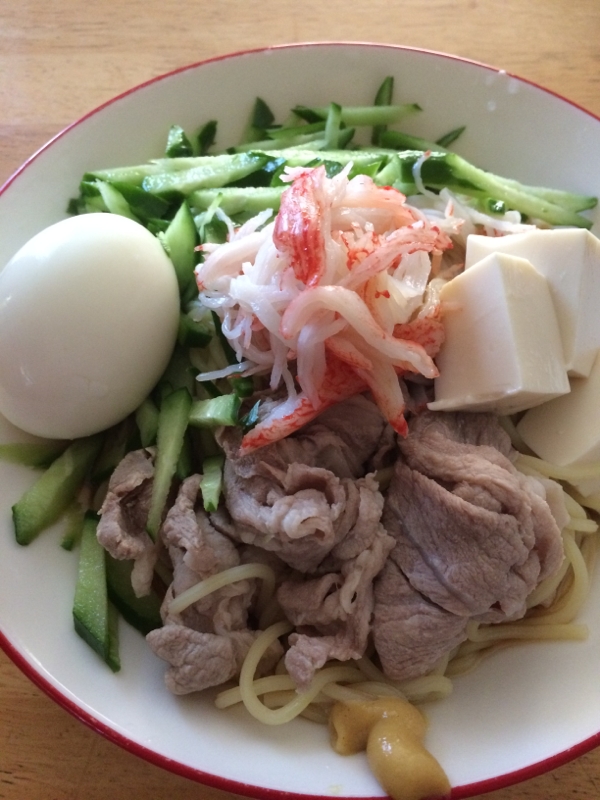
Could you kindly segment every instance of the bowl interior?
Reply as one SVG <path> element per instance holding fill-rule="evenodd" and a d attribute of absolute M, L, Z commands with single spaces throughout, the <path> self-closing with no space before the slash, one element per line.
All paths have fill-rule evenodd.
<path fill-rule="evenodd" d="M 126 93 L 73 125 L 23 166 L 0 193 L 0 265 L 34 233 L 65 216 L 66 205 L 85 170 L 138 163 L 162 154 L 169 125 L 176 123 L 192 131 L 211 118 L 219 120 L 218 147 L 236 142 L 256 96 L 262 96 L 282 121 L 294 104 L 370 103 L 384 76 L 394 75 L 396 102 L 418 102 L 424 111 L 410 119 L 403 129 L 433 140 L 459 125 L 468 126 L 455 149 L 482 167 L 530 183 L 595 194 L 600 193 L 600 121 L 575 106 L 531 84 L 491 68 L 439 54 L 382 45 L 326 44 L 285 47 L 236 55 L 186 68 Z M 383 795 L 362 757 L 342 758 L 329 749 L 326 730 L 301 720 L 277 730 L 253 722 L 241 711 L 216 712 L 209 696 L 174 698 L 163 688 L 164 665 L 148 650 L 142 637 L 122 623 L 122 672 L 114 676 L 72 631 L 71 608 L 77 558 L 59 548 L 60 530 L 49 531 L 26 549 L 15 545 L 9 509 L 33 478 L 28 470 L 0 463 L 0 642 L 28 674 L 68 708 L 113 740 L 171 770 L 239 793 L 260 796 L 283 792 L 322 796 L 369 797 Z M 596 581 L 582 618 L 591 628 L 587 642 L 530 644 L 505 650 L 488 659 L 473 673 L 456 680 L 451 698 L 426 707 L 430 722 L 428 746 L 443 765 L 459 798 L 494 788 L 549 767 L 597 743 L 600 726 L 600 627 L 593 613 L 600 602 L 600 581 Z M 4 441 L 20 439 L 22 434 L 3 421 L 0 434 Z"/>

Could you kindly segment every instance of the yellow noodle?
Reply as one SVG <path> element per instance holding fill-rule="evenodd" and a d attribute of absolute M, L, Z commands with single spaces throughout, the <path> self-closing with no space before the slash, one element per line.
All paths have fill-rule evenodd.
<path fill-rule="evenodd" d="M 451 693 L 453 688 L 452 683 L 445 675 L 427 675 L 414 679 L 403 681 L 399 684 L 407 699 L 413 704 L 417 704 L 445 698 Z"/>
<path fill-rule="evenodd" d="M 360 680 L 360 673 L 350 667 L 336 667 L 321 670 L 316 673 L 308 689 L 295 695 L 293 700 L 275 711 L 270 710 L 261 702 L 253 691 L 252 681 L 246 676 L 240 675 L 240 685 L 242 701 L 250 713 L 263 723 L 271 725 L 277 725 L 288 722 L 300 714 L 319 694 L 327 684 L 339 681 L 348 682 Z"/>
<path fill-rule="evenodd" d="M 524 471 L 528 467 L 534 469 L 538 472 L 547 477 L 568 482 L 577 482 L 586 479 L 600 477 L 600 462 L 585 464 L 562 466 L 555 465 L 534 456 L 519 454 L 516 463 L 517 468 Z"/>
<path fill-rule="evenodd" d="M 532 452 L 525 443 L 511 418 L 508 416 L 498 416 L 498 421 L 503 428 L 510 437 L 513 447 L 521 453 L 530 453 Z"/>
<path fill-rule="evenodd" d="M 574 487 L 569 487 L 569 493 L 580 505 L 600 513 L 600 493 L 596 493 L 586 496 L 581 495 Z"/>
<path fill-rule="evenodd" d="M 563 497 L 566 509 L 571 518 L 580 519 L 587 519 L 587 513 L 580 503 L 568 492 L 563 490 Z"/>
<path fill-rule="evenodd" d="M 326 668 L 317 672 L 307 690 L 297 694 L 295 698 L 283 707 L 276 710 L 269 709 L 259 699 L 254 690 L 254 676 L 257 666 L 266 650 L 274 641 L 292 630 L 292 626 L 288 622 L 277 623 L 261 633 L 252 645 L 245 659 L 241 669 L 239 685 L 242 701 L 249 712 L 255 717 L 266 724 L 275 725 L 287 722 L 297 716 L 303 709 L 307 707 L 328 683 L 335 682 L 357 682 L 361 680 L 361 672 L 353 667 L 338 667 Z"/>
<path fill-rule="evenodd" d="M 588 595 L 590 579 L 587 567 L 581 551 L 577 544 L 571 536 L 564 536 L 565 557 L 569 560 L 572 574 L 572 582 L 567 594 L 559 598 L 559 601 L 548 609 L 533 610 L 528 618 L 517 624 L 526 625 L 546 625 L 563 624 L 571 622 L 579 611 Z"/>
<path fill-rule="evenodd" d="M 570 560 L 565 556 L 559 569 L 556 574 L 548 577 L 539 583 L 535 590 L 531 593 L 527 599 L 527 604 L 528 608 L 532 608 L 548 601 L 555 597 L 559 588 L 566 576 L 571 564 Z M 564 533 L 563 535 L 563 543 L 564 541 Z"/>
<path fill-rule="evenodd" d="M 587 626 L 575 624 L 545 623 L 540 625 L 524 624 L 517 623 L 483 628 L 477 634 L 478 640 L 492 642 L 501 639 L 521 640 L 526 639 L 538 640 L 553 639 L 558 640 L 583 639 L 587 638 L 589 632 Z"/>
<path fill-rule="evenodd" d="M 256 695 L 287 690 L 295 690 L 296 686 L 291 677 L 287 674 L 273 675 L 257 679 L 253 683 L 253 689 Z M 220 692 L 215 699 L 215 705 L 219 708 L 225 708 L 236 704 L 242 702 L 241 692 L 239 686 L 234 687 Z"/>
<path fill-rule="evenodd" d="M 349 702 L 373 699 L 373 695 L 360 689 L 359 685 L 350 687 L 341 685 L 337 683 L 330 683 L 322 688 L 322 693 L 331 699 L 337 702 Z"/>
<path fill-rule="evenodd" d="M 369 659 L 364 656 L 353 663 L 371 680 L 379 684 L 387 684 L 396 690 L 404 697 L 413 703 L 419 703 L 445 697 L 452 691 L 452 684 L 443 673 L 446 668 L 448 657 L 442 659 L 438 671 L 434 670 L 422 677 L 403 681 L 394 681 L 386 677 L 384 673 Z"/>
<path fill-rule="evenodd" d="M 406 699 L 404 693 L 399 688 L 388 681 L 368 681 L 356 684 L 356 688 L 374 697 L 391 696 L 400 697 Z"/>
<path fill-rule="evenodd" d="M 359 670 L 364 673 L 364 675 L 373 681 L 382 682 L 389 682 L 385 675 L 367 656 L 364 656 L 354 662 Z"/>
<path fill-rule="evenodd" d="M 285 691 L 270 691 L 262 696 L 262 701 L 267 708 L 271 709 L 275 709 L 283 707 L 292 700 L 293 700 L 296 694 L 295 690 L 289 690 Z M 313 706 L 315 702 L 313 701 Z"/>
<path fill-rule="evenodd" d="M 598 537 L 590 536 L 584 536 L 579 546 L 588 570 L 589 575 L 593 572 L 595 566 L 597 554 L 598 553 L 599 541 Z"/>
<path fill-rule="evenodd" d="M 594 520 L 588 519 L 571 518 L 566 527 L 570 530 L 576 531 L 589 534 L 594 533 L 598 531 L 598 524 Z"/>
<path fill-rule="evenodd" d="M 460 649 L 460 654 L 450 662 L 446 676 L 450 678 L 472 671 L 481 661 L 493 653 L 510 646 L 514 646 L 517 642 L 514 640 L 503 640 L 495 643 L 485 642 L 466 642 Z M 469 645 L 473 648 L 469 650 Z"/>
<path fill-rule="evenodd" d="M 178 614 L 197 601 L 229 584 L 256 578 L 262 579 L 261 595 L 259 601 L 259 605 L 264 606 L 273 594 L 275 586 L 275 575 L 272 569 L 263 563 L 249 563 L 227 569 L 197 583 L 173 599 L 169 607 L 169 613 Z"/>

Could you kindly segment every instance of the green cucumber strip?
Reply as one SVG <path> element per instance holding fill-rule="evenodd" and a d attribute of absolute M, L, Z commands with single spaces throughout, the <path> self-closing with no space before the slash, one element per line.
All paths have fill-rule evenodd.
<path fill-rule="evenodd" d="M 110 476 L 122 459 L 130 449 L 134 441 L 135 427 L 134 417 L 130 416 L 106 432 L 102 448 L 92 470 L 92 480 L 98 484 Z"/>
<path fill-rule="evenodd" d="M 267 129 L 265 132 L 269 138 L 276 141 L 292 137 L 318 133 L 322 133 L 325 129 L 325 120 L 319 120 L 318 122 L 289 126 L 285 126 Z"/>
<path fill-rule="evenodd" d="M 233 365 L 238 363 L 236 355 L 227 337 L 223 334 L 221 321 L 216 312 L 212 309 L 211 314 L 217 338 L 220 344 L 228 365 Z"/>
<path fill-rule="evenodd" d="M 161 523 L 165 506 L 182 448 L 187 427 L 192 399 L 188 390 L 183 387 L 164 397 L 159 413 L 155 470 L 151 502 L 146 528 L 152 539 L 156 540 Z"/>
<path fill-rule="evenodd" d="M 257 96 L 253 107 L 250 121 L 251 127 L 263 130 L 273 125 L 275 118 L 273 113 L 267 103 L 261 98 Z"/>
<path fill-rule="evenodd" d="M 203 428 L 211 428 L 221 426 L 235 426 L 238 422 L 238 414 L 241 403 L 240 397 L 236 394 L 228 394 L 204 400 L 196 400 L 192 403 L 189 416 L 189 424 L 194 427 Z"/>
<path fill-rule="evenodd" d="M 210 120 L 202 126 L 197 135 L 198 148 L 200 156 L 206 155 L 208 151 L 213 145 L 216 139 L 217 127 L 217 120 Z"/>
<path fill-rule="evenodd" d="M 84 480 L 99 452 L 103 441 L 103 434 L 97 434 L 90 437 L 74 440 L 67 448 L 23 495 L 12 508 L 12 514 L 16 540 L 20 545 L 27 545 L 42 531 L 57 521 L 78 494 Z"/>
<path fill-rule="evenodd" d="M 388 106 L 392 105 L 394 82 L 393 76 L 387 76 L 380 86 L 376 94 L 374 102 L 374 106 Z M 371 140 L 372 144 L 377 145 L 381 145 L 380 137 L 381 135 L 388 125 L 379 123 L 373 125 Z"/>
<path fill-rule="evenodd" d="M 106 661 L 113 672 L 119 672 L 121 665 L 119 651 L 119 616 L 118 611 L 114 604 L 109 599 L 108 606 L 108 612 L 109 648 Z"/>
<path fill-rule="evenodd" d="M 135 420 L 138 427 L 142 447 L 149 447 L 155 443 L 157 433 L 159 413 L 158 408 L 151 398 L 146 398 L 138 408 L 135 413 Z"/>
<path fill-rule="evenodd" d="M 160 613 L 161 600 L 154 590 L 144 597 L 136 597 L 131 584 L 131 575 L 133 562 L 128 560 L 116 560 L 106 553 L 106 563 L 108 594 L 110 600 L 129 624 L 145 635 L 154 629 L 162 626 L 162 621 Z"/>
<path fill-rule="evenodd" d="M 68 446 L 69 442 L 64 440 L 47 440 L 38 442 L 26 442 L 0 444 L 0 460 L 31 467 L 42 468 L 48 467 Z"/>
<path fill-rule="evenodd" d="M 246 377 L 236 377 L 228 378 L 234 393 L 241 398 L 245 398 L 251 396 L 254 392 L 254 382 L 252 376 Z"/>
<path fill-rule="evenodd" d="M 193 471 L 193 456 L 192 443 L 189 430 L 187 430 L 185 434 L 177 462 L 175 473 L 177 480 L 182 481 L 191 475 Z"/>
<path fill-rule="evenodd" d="M 261 187 L 252 189 L 233 187 L 227 187 L 219 189 L 205 189 L 192 192 L 188 199 L 191 207 L 197 212 L 207 210 L 219 197 L 221 198 L 220 207 L 229 217 L 242 213 L 253 215 L 265 209 L 271 208 L 277 211 L 280 205 L 281 196 L 285 186 L 276 187 Z"/>
<path fill-rule="evenodd" d="M 515 180 L 502 177 L 500 179 L 507 185 L 526 192 L 531 195 L 555 204 L 575 212 L 587 210 L 594 208 L 597 204 L 597 198 L 592 196 L 580 195 L 562 190 L 558 190 L 549 188 L 524 185 Z"/>
<path fill-rule="evenodd" d="M 202 188 L 217 188 L 244 177 L 261 168 L 269 158 L 263 153 L 248 152 L 222 156 L 204 157 L 204 163 L 183 171 L 165 172 L 161 174 L 149 175 L 144 179 L 142 185 L 145 190 L 155 193 L 163 193 L 176 191 L 186 195 L 195 190 Z"/>
<path fill-rule="evenodd" d="M 348 106 L 340 106 L 340 119 L 342 123 L 352 126 L 369 126 L 393 124 L 398 122 L 406 116 L 423 110 L 418 104 L 410 103 L 399 105 Z M 317 117 L 325 120 L 329 113 L 329 106 L 308 108 L 301 106 L 294 108 L 294 113 L 303 118 L 303 114 L 307 110 Z"/>
<path fill-rule="evenodd" d="M 182 347 L 204 347 L 208 345 L 212 338 L 212 332 L 208 328 L 206 322 L 202 321 L 196 321 L 187 313 L 182 312 L 180 315 L 177 338 L 178 344 Z"/>
<path fill-rule="evenodd" d="M 465 194 L 477 196 L 486 195 L 497 200 L 502 200 L 510 207 L 530 217 L 541 219 L 551 224 L 590 228 L 591 221 L 566 207 L 546 199 L 538 187 L 528 187 L 513 180 L 503 178 L 474 166 L 454 152 L 443 153 L 433 152 L 421 163 L 421 178 L 424 184 L 431 188 L 441 188 L 447 186 Z M 406 182 L 413 180 L 412 169 L 423 154 L 408 151 L 398 154 L 401 162 L 401 181 Z M 582 203 L 593 199 L 571 194 L 572 199 L 579 198 Z"/>
<path fill-rule="evenodd" d="M 285 148 L 298 147 L 310 144 L 321 149 L 326 148 L 326 141 L 322 131 L 312 131 L 286 135 L 282 134 L 278 139 L 262 139 L 240 144 L 231 150 L 232 153 L 256 152 L 265 150 L 275 145 L 280 148 Z"/>
<path fill-rule="evenodd" d="M 228 188 L 248 188 L 252 190 L 261 187 L 269 187 L 282 185 L 280 176 L 285 167 L 285 158 L 274 158 L 267 161 L 262 168 L 241 179 L 229 184 Z"/>
<path fill-rule="evenodd" d="M 264 130 L 272 126 L 274 122 L 274 116 L 271 110 L 265 101 L 258 96 L 255 101 L 246 126 L 242 139 L 242 143 L 252 142 L 258 139 L 264 135 Z"/>
<path fill-rule="evenodd" d="M 183 388 L 187 389 L 191 396 L 194 394 L 196 383 L 196 377 L 197 371 L 190 359 L 189 351 L 180 347 L 175 347 L 168 365 L 160 380 L 158 388 L 164 385 L 168 387 L 167 393 Z M 163 397 L 166 392 L 160 392 Z"/>
<path fill-rule="evenodd" d="M 85 509 L 78 501 L 74 501 L 66 511 L 64 515 L 65 523 L 65 527 L 61 541 L 61 547 L 68 551 L 72 550 L 80 541 L 84 523 L 85 515 Z"/>
<path fill-rule="evenodd" d="M 168 133 L 167 142 L 165 150 L 165 154 L 168 158 L 194 156 L 192 145 L 190 141 L 182 127 L 178 125 L 172 125 Z"/>
<path fill-rule="evenodd" d="M 442 152 L 447 152 L 446 148 L 431 141 L 395 130 L 384 130 L 381 134 L 379 139 L 381 146 L 401 150 L 412 150 Z"/>
<path fill-rule="evenodd" d="M 119 670 L 118 655 L 115 660 L 115 626 L 110 617 L 107 585 L 106 564 L 106 553 L 97 539 L 96 532 L 98 521 L 95 515 L 88 514 L 85 518 L 81 535 L 81 541 L 78 574 L 73 605 L 73 614 L 75 630 L 100 656 L 115 672 Z"/>
<path fill-rule="evenodd" d="M 139 221 L 137 217 L 132 211 L 129 204 L 119 190 L 115 188 L 113 184 L 98 180 L 96 184 L 108 212 L 126 217 L 135 221 Z"/>
<path fill-rule="evenodd" d="M 330 103 L 326 119 L 324 139 L 325 137 L 325 149 L 335 149 L 339 148 L 340 131 L 342 123 L 341 114 L 342 111 L 341 106 L 335 103 Z"/>
<path fill-rule="evenodd" d="M 113 181 L 109 184 L 114 187 L 122 196 L 129 206 L 132 212 L 139 218 L 145 221 L 149 221 L 153 219 L 162 217 L 170 208 L 170 203 L 164 199 L 155 195 L 150 194 L 134 184 L 120 181 Z"/>
<path fill-rule="evenodd" d="M 443 135 L 436 140 L 437 147 L 447 148 L 459 138 L 467 127 L 463 125 L 452 130 Z"/>
<path fill-rule="evenodd" d="M 223 485 L 223 473 L 224 457 L 221 455 L 207 457 L 203 463 L 203 474 L 200 483 L 200 489 L 203 500 L 203 506 L 205 511 L 210 512 L 216 511 L 218 507 Z"/>
<path fill-rule="evenodd" d="M 186 288 L 194 278 L 194 271 L 196 260 L 195 248 L 199 242 L 196 228 L 193 217 L 188 204 L 184 201 L 164 233 L 159 233 L 158 237 L 174 266 L 180 291 Z"/>
<path fill-rule="evenodd" d="M 94 182 L 98 180 L 112 183 L 115 182 L 123 182 L 137 186 L 141 186 L 143 181 L 147 176 L 161 173 L 165 171 L 164 163 L 158 162 L 150 162 L 145 164 L 122 167 L 109 168 L 86 173 L 83 177 L 82 182 Z"/>

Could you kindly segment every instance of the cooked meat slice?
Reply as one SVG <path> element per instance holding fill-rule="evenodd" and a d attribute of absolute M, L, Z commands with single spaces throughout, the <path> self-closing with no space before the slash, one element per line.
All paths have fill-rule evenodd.
<path fill-rule="evenodd" d="M 495 621 L 522 616 L 525 612 L 527 596 L 543 578 L 557 571 L 563 557 L 560 531 L 549 505 L 543 498 L 543 489 L 516 470 L 510 458 L 513 452 L 507 436 L 492 414 L 428 414 L 414 420 L 408 438 L 398 444 L 408 464 L 398 463 L 387 495 L 383 521 L 389 532 L 396 536 L 398 543 L 392 556 L 416 589 L 441 606 L 456 613 L 476 616 Z"/>
<path fill-rule="evenodd" d="M 539 574 L 539 560 L 533 550 L 534 540 L 533 530 L 530 524 L 523 529 L 515 516 L 495 512 L 474 505 L 458 497 L 431 479 L 398 462 L 386 501 L 383 522 L 387 530 L 396 537 L 396 546 L 391 557 L 408 578 L 415 589 L 444 609 L 463 616 L 473 616 L 487 613 L 496 602 L 507 617 L 524 613 L 526 597 L 536 584 Z"/>
<path fill-rule="evenodd" d="M 383 496 L 379 490 L 379 485 L 371 474 L 365 477 L 345 484 L 347 495 L 345 514 L 351 523 L 347 533 L 332 550 L 325 563 L 322 567 L 327 568 L 329 561 L 333 559 L 341 562 L 354 558 L 371 546 L 376 536 L 381 535 L 382 529 L 380 523 L 384 503 Z"/>
<path fill-rule="evenodd" d="M 255 545 L 275 553 L 290 566 L 302 572 L 312 573 L 324 558 L 345 540 L 356 519 L 359 496 L 352 482 L 364 476 L 366 463 L 377 451 L 386 434 L 386 424 L 375 404 L 359 395 L 327 412 L 296 435 L 270 445 L 242 458 L 238 457 L 239 434 L 232 430 L 222 434 L 221 441 L 228 455 L 224 471 L 226 506 L 231 519 L 230 532 L 239 541 Z M 360 548 L 359 538 L 365 535 L 357 529 L 347 544 L 347 548 Z"/>
<path fill-rule="evenodd" d="M 171 623 L 149 633 L 146 638 L 155 655 L 171 664 L 165 675 L 166 686 L 174 694 L 183 695 L 221 684 L 239 675 L 242 664 L 257 634 L 248 630 L 233 632 L 221 635 L 196 631 L 186 626 Z M 273 669 L 282 654 L 282 646 L 276 641 L 267 651 L 260 663 L 257 674 L 262 674 Z"/>
<path fill-rule="evenodd" d="M 100 511 L 100 519 L 97 531 L 98 540 L 113 557 L 120 560 L 133 559 L 132 585 L 137 596 L 149 594 L 157 555 L 157 547 L 145 530 L 151 498 L 154 470 L 152 450 L 142 449 L 127 454 L 116 468 L 110 479 L 106 497 Z"/>
<path fill-rule="evenodd" d="M 311 579 L 284 581 L 278 589 L 277 598 L 288 619 L 296 626 L 298 632 L 289 636 L 290 648 L 286 654 L 285 662 L 288 671 L 300 689 L 305 688 L 311 681 L 315 672 L 329 660 L 336 659 L 342 661 L 359 658 L 364 654 L 368 639 L 373 608 L 373 580 L 382 568 L 395 541 L 385 533 L 377 517 L 372 524 L 375 530 L 369 547 L 354 557 L 341 563 L 338 572 Z"/>
<path fill-rule="evenodd" d="M 238 450 L 242 435 L 238 428 L 224 428 L 219 435 L 219 440 L 228 458 L 235 463 L 236 474 L 245 479 L 261 474 L 269 476 L 271 468 L 284 472 L 290 464 L 296 463 L 323 468 L 342 478 L 356 478 L 364 475 L 367 462 L 379 450 L 382 441 L 387 441 L 389 429 L 376 404 L 361 395 L 357 395 L 323 412 L 319 417 L 296 434 L 262 448 L 244 457 L 238 457 Z"/>
<path fill-rule="evenodd" d="M 168 512 L 162 527 L 162 538 L 167 547 L 173 566 L 173 581 L 163 604 L 163 617 L 165 622 L 172 619 L 169 607 L 171 600 L 202 580 L 240 564 L 240 556 L 235 546 L 228 538 L 213 527 L 202 508 L 195 509 L 200 481 L 200 475 L 192 475 L 182 483 L 175 502 Z M 254 581 L 243 580 L 233 583 L 219 589 L 185 609 L 176 619 L 198 631 L 222 634 L 247 627 L 247 614 L 255 588 Z"/>
<path fill-rule="evenodd" d="M 495 417 L 485 414 L 425 413 L 411 422 L 408 437 L 397 444 L 405 460 L 398 459 L 386 498 L 382 523 L 397 542 L 389 557 L 396 569 L 397 610 L 387 583 L 382 596 L 379 587 L 385 576 L 377 578 L 374 639 L 390 653 L 409 645 L 402 637 L 407 636 L 410 645 L 410 625 L 405 621 L 395 628 L 386 621 L 390 619 L 409 620 L 410 612 L 402 606 L 416 602 L 406 588 L 419 597 L 420 608 L 427 607 L 427 617 L 445 626 L 450 642 L 471 618 L 481 622 L 499 622 L 520 618 L 525 614 L 527 597 L 544 577 L 555 573 L 562 561 L 563 553 L 559 526 L 545 498 L 543 485 L 520 474 L 513 465 L 511 444 Z M 423 673 L 440 655 L 434 635 L 423 657 Z M 454 625 L 447 614 L 460 618 Z M 389 639 L 395 629 L 399 640 Z M 387 634 L 378 629 L 385 622 Z M 394 666 L 396 678 L 401 670 Z M 395 655 L 385 659 L 391 664 Z"/>
<path fill-rule="evenodd" d="M 413 588 L 399 569 L 392 561 L 388 560 L 375 584 L 375 604 L 373 625 L 374 643 L 385 674 L 393 680 L 402 680 L 417 677 L 432 670 L 440 660 L 466 638 L 465 630 L 469 618 L 450 613 L 430 602 Z"/>
<path fill-rule="evenodd" d="M 193 475 L 183 481 L 174 504 L 168 512 L 162 530 L 162 538 L 167 546 L 181 549 L 184 554 L 183 559 L 186 565 L 199 576 L 203 578 L 240 564 L 239 554 L 233 542 L 214 528 L 205 512 L 196 506 L 201 476 Z"/>
<path fill-rule="evenodd" d="M 228 512 L 233 523 L 231 531 L 242 542 L 255 545 L 275 553 L 290 566 L 304 572 L 311 572 L 347 533 L 350 526 L 346 509 L 349 479 L 341 480 L 327 470 L 296 463 L 289 465 L 285 472 L 267 478 L 259 476 L 242 480 L 236 473 L 234 464 L 227 460 L 224 471 Z"/>

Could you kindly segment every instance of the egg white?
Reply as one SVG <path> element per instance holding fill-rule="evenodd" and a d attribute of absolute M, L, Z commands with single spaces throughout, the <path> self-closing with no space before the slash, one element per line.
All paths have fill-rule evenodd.
<path fill-rule="evenodd" d="M 50 226 L 29 240 L 0 272 L 0 412 L 14 425 L 37 436 L 70 439 L 89 435 L 119 422 L 135 409 L 151 391 L 167 365 L 175 343 L 179 314 L 179 293 L 174 269 L 160 242 L 139 223 L 116 214 L 94 213 L 69 218 Z"/>

